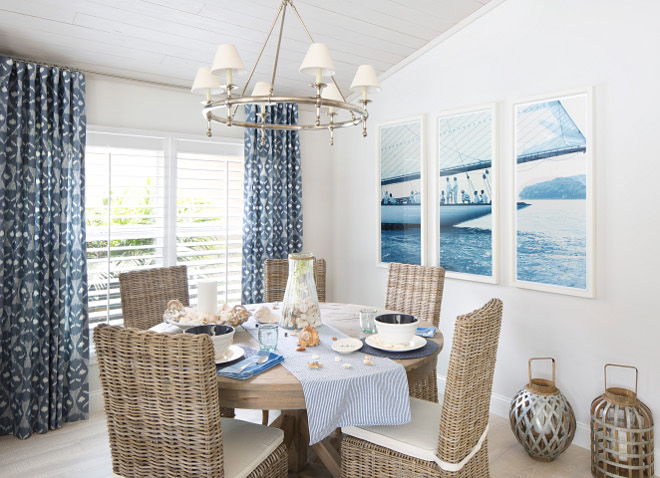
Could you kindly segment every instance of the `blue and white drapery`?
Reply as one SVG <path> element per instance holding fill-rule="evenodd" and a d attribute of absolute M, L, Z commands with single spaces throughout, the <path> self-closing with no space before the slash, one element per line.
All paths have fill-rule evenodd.
<path fill-rule="evenodd" d="M 247 129 L 244 138 L 245 171 L 244 176 L 244 211 L 243 234 L 242 275 L 242 302 L 246 304 L 263 302 L 263 266 L 266 259 L 273 258 L 286 258 L 289 253 L 302 251 L 303 220 L 302 211 L 302 178 L 299 133 L 295 131 L 265 130 L 266 144 L 261 146 L 261 130 Z M 266 122 L 276 124 L 298 124 L 298 106 L 291 104 L 278 104 L 267 107 Z M 256 108 L 253 104 L 246 107 L 247 121 L 255 122 Z"/>
<path fill-rule="evenodd" d="M 84 200 L 84 158 L 86 127 L 85 96 L 85 78 L 82 73 L 0 57 L 0 245 L 2 249 L 0 304 L 0 435 L 12 434 L 19 438 L 28 438 L 34 432 L 42 433 L 61 426 L 63 422 L 85 419 L 88 415 L 88 327 Z"/>

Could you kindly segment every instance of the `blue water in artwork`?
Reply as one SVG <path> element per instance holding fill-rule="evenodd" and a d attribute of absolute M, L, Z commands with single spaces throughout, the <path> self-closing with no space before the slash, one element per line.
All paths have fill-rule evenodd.
<path fill-rule="evenodd" d="M 520 280 L 580 289 L 585 290 L 587 286 L 587 267 L 586 200 L 536 200 L 528 202 L 531 206 L 517 212 L 517 279 Z"/>
<path fill-rule="evenodd" d="M 440 266 L 448 271 L 488 276 L 492 276 L 492 231 L 486 228 L 478 227 L 447 227 L 440 230 Z M 471 224 L 485 222 L 481 219 L 464 223 Z M 491 224 L 489 216 L 486 223 Z"/>
<path fill-rule="evenodd" d="M 575 288 L 585 290 L 587 285 L 586 228 L 586 202 L 582 200 L 527 200 L 530 206 L 517 212 L 517 260 L 516 271 L 518 280 Z M 492 233 L 490 227 L 491 215 L 453 227 L 441 228 L 440 241 L 441 266 L 449 271 L 488 276 L 492 276 Z M 383 262 L 397 262 L 420 264 L 421 235 L 419 229 L 383 230 L 381 248 Z"/>
<path fill-rule="evenodd" d="M 421 265 L 421 230 L 418 228 L 412 228 L 397 230 L 381 230 L 381 262 L 394 262 Z"/>

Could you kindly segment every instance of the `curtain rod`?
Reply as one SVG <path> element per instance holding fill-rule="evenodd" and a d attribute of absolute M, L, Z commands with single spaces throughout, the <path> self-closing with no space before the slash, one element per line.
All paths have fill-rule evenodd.
<path fill-rule="evenodd" d="M 14 61 L 28 63 L 33 63 L 51 68 L 56 68 L 65 69 L 74 72 L 82 73 L 86 75 L 99 76 L 130 81 L 169 88 L 182 89 L 189 91 L 187 87 L 168 83 L 134 78 L 108 73 L 103 73 L 89 70 L 85 70 L 67 66 L 45 63 L 40 61 L 7 56 Z"/>

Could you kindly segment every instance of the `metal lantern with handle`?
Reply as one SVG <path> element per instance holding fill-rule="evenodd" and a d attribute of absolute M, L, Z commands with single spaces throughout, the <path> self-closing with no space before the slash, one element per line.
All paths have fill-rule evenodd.
<path fill-rule="evenodd" d="M 593 477 L 612 477 L 645 478 L 654 476 L 654 450 L 653 421 L 650 409 L 637 398 L 638 371 L 636 367 L 616 364 L 606 364 L 604 368 L 605 382 L 605 393 L 595 399 L 591 406 L 591 469 Z M 635 391 L 616 387 L 607 388 L 607 367 L 629 368 L 635 370 Z"/>
<path fill-rule="evenodd" d="M 511 429 L 519 442 L 531 458 L 540 461 L 551 461 L 568 448 L 574 437 L 576 428 L 575 416 L 571 406 L 567 400 L 555 385 L 555 359 L 550 357 L 530 358 L 528 364 L 529 382 L 512 400 L 509 414 Z M 536 360 L 552 360 L 552 380 L 532 378 L 532 363 Z"/>

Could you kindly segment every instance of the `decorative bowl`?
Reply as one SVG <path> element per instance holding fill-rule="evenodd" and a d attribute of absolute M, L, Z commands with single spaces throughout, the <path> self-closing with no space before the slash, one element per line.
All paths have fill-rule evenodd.
<path fill-rule="evenodd" d="M 235 330 L 234 327 L 226 325 L 197 325 L 189 328 L 185 330 L 185 333 L 194 334 L 202 334 L 210 336 L 214 346 L 215 357 L 217 358 L 222 356 L 225 354 L 232 343 Z"/>
<path fill-rule="evenodd" d="M 417 318 L 411 315 L 405 314 L 394 313 L 392 314 L 383 314 L 376 317 L 375 320 L 377 332 L 381 341 L 388 344 L 397 345 L 404 345 L 409 343 L 415 335 L 419 322 Z"/>

